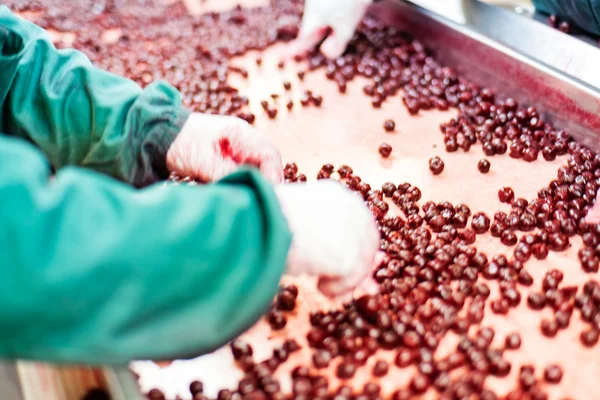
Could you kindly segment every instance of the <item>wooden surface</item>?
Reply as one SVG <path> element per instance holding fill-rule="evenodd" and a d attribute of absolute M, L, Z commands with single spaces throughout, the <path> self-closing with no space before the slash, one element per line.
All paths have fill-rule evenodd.
<path fill-rule="evenodd" d="M 19 376 L 22 389 L 22 395 L 25 400 L 81 400 L 89 390 L 96 388 L 103 388 L 107 386 L 100 370 L 96 370 L 88 367 L 62 367 L 39 363 L 25 362 L 19 362 L 17 365 L 17 372 Z M 4 400 L 12 400 L 12 398 L 0 397 Z"/>
<path fill-rule="evenodd" d="M 380 110 L 372 109 L 368 100 L 362 93 L 362 82 L 358 80 L 349 84 L 347 94 L 340 95 L 333 84 L 325 79 L 322 72 L 307 75 L 304 84 L 298 81 L 290 62 L 282 72 L 276 68 L 282 49 L 277 46 L 263 55 L 263 65 L 259 70 L 254 61 L 257 55 L 251 54 L 238 61 L 251 72 L 248 81 L 233 74 L 232 83 L 251 99 L 251 106 L 258 117 L 255 126 L 266 134 L 280 147 L 285 161 L 296 161 L 301 171 L 312 180 L 323 163 L 351 165 L 357 174 L 374 187 L 390 180 L 396 183 L 407 181 L 418 186 L 423 192 L 422 203 L 428 200 L 447 200 L 454 203 L 465 202 L 475 211 L 509 210 L 498 202 L 496 194 L 500 186 L 511 185 L 518 197 L 533 198 L 537 190 L 554 178 L 562 159 L 552 163 L 540 162 L 527 166 L 522 162 L 502 155 L 490 158 L 492 165 L 490 173 L 484 176 L 477 171 L 477 161 L 484 156 L 479 147 L 475 145 L 469 153 L 446 154 L 438 124 L 451 118 L 452 113 L 429 112 L 417 117 L 409 117 L 398 96 L 387 101 Z M 578 341 L 578 316 L 573 317 L 570 329 L 559 333 L 555 339 L 549 340 L 540 335 L 538 327 L 541 319 L 546 313 L 533 312 L 522 306 L 500 319 L 487 310 L 483 325 L 492 325 L 496 330 L 495 344 L 502 340 L 505 333 L 516 331 L 525 332 L 522 350 L 507 354 L 514 371 L 504 380 L 490 378 L 487 384 L 501 393 L 516 385 L 516 371 L 521 363 L 534 363 L 539 370 L 552 361 L 565 364 L 565 375 L 560 385 L 548 388 L 553 400 L 568 396 L 580 399 L 596 399 L 595 382 L 600 373 L 600 349 L 584 350 Z M 189 361 L 179 361 L 162 368 L 151 362 L 138 362 L 133 367 L 141 376 L 140 382 L 144 390 L 159 386 L 172 398 L 177 394 L 186 395 L 189 382 L 195 379 L 202 379 L 209 394 L 219 388 L 234 385 L 241 373 L 234 366 L 228 348 L 208 356 Z M 77 400 L 90 388 L 104 386 L 103 378 L 96 370 L 54 367 L 42 364 L 20 363 L 18 368 L 26 399 Z M 307 313 L 318 307 L 326 308 L 332 305 L 316 293 L 311 281 L 301 281 L 300 301 L 295 318 L 290 318 L 286 329 L 276 335 L 261 321 L 244 337 L 254 345 L 258 359 L 269 355 L 273 344 L 279 343 L 289 334 L 304 344 L 304 333 L 307 329 Z M 538 288 L 545 270 L 558 267 L 565 272 L 565 284 L 580 284 L 590 277 L 583 274 L 575 258 L 579 246 L 576 242 L 565 254 L 552 253 L 545 262 L 531 261 L 526 266 L 536 280 L 534 289 Z M 297 100 L 304 89 L 324 96 L 323 107 L 302 109 L 298 102 L 291 114 L 283 106 L 289 97 Z M 281 93 L 279 115 L 275 121 L 268 120 L 262 112 L 259 101 L 269 99 L 271 93 Z M 393 372 L 380 382 L 385 392 L 407 381 L 414 371 L 391 368 Z M 494 237 L 481 236 L 476 245 L 490 255 L 506 250 Z M 236 2 L 211 0 L 202 3 L 189 0 L 189 4 L 195 12 L 203 12 L 211 8 L 223 9 Z M 441 156 L 446 165 L 444 173 L 436 178 L 427 169 L 427 160 L 434 155 Z M 393 156 L 388 160 L 382 160 L 376 150 L 383 140 L 394 147 Z M 388 117 L 396 121 L 395 133 L 385 133 L 381 125 Z M 307 363 L 310 352 L 305 349 L 297 356 L 297 362 Z M 439 355 L 452 347 L 451 336 L 435 355 Z M 366 366 L 355 381 L 358 386 L 369 374 Z M 282 83 L 285 79 L 293 83 L 290 94 L 283 91 Z M 279 373 L 285 376 L 296 363 L 287 362 Z M 442 6 L 453 2 L 436 0 Z M 247 4 L 257 4 L 264 0 L 253 0 Z M 380 358 L 389 358 L 391 354 L 381 354 Z M 284 389 L 290 383 L 283 380 Z"/>

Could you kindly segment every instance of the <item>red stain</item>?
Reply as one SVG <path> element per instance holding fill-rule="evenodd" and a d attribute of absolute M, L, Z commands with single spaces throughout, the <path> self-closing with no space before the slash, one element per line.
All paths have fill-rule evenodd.
<path fill-rule="evenodd" d="M 231 148 L 231 144 L 228 138 L 221 138 L 219 141 L 219 145 L 221 153 L 224 158 L 228 158 L 231 157 L 232 152 Z"/>
<path fill-rule="evenodd" d="M 231 142 L 228 138 L 221 138 L 218 143 L 219 147 L 219 151 L 224 159 L 231 159 L 235 164 L 240 165 L 244 164 L 249 165 L 260 168 L 261 164 L 261 161 L 260 157 L 252 156 L 244 156 L 244 153 L 239 149 L 234 147 Z"/>
<path fill-rule="evenodd" d="M 261 162 L 261 160 L 257 158 L 251 157 L 246 160 L 246 164 L 254 166 L 258 168 L 260 168 Z"/>
<path fill-rule="evenodd" d="M 242 164 L 242 155 L 240 151 L 235 151 L 228 138 L 221 138 L 219 141 L 219 149 L 223 158 L 226 159 L 231 159 L 234 163 L 238 164 Z"/>

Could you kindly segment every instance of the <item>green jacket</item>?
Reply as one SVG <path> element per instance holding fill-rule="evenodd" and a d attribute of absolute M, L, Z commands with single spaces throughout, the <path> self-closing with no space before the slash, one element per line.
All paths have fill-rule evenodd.
<path fill-rule="evenodd" d="M 189 114 L 181 106 L 178 92 L 166 83 L 154 83 L 144 90 L 128 80 L 94 68 L 83 54 L 72 50 L 57 51 L 43 30 L 11 14 L 6 7 L 0 7 L 0 133 L 0 193 L 0 357 L 34 359 L 59 362 L 123 363 L 133 359 L 163 359 L 196 355 L 216 349 L 249 327 L 263 314 L 275 294 L 284 268 L 291 236 L 271 186 L 253 170 L 242 170 L 216 184 L 199 187 L 165 187 L 159 184 L 138 190 L 131 186 L 146 186 L 165 176 L 164 155 Z"/>
<path fill-rule="evenodd" d="M 571 23 L 588 32 L 596 35 L 600 35 L 600 0 L 533 0 L 534 4 L 539 11 L 549 14 L 554 14 L 562 18 L 567 20 Z"/>

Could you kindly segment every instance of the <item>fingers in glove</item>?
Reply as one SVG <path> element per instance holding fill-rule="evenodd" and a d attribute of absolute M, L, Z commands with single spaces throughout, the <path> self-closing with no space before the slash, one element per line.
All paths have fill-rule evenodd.
<path fill-rule="evenodd" d="M 321 46 L 321 51 L 327 58 L 332 59 L 336 59 L 341 56 L 344 52 L 347 46 L 347 42 L 345 42 L 338 37 L 335 33 L 332 33 L 324 42 Z"/>
<path fill-rule="evenodd" d="M 350 302 L 354 299 L 356 299 L 364 295 L 375 295 L 381 292 L 378 284 L 374 281 L 372 277 L 368 277 L 356 287 L 353 291 L 349 291 L 341 295 L 335 296 L 335 300 L 341 304 L 345 304 Z"/>
<path fill-rule="evenodd" d="M 327 296 L 338 298 L 346 295 L 358 289 L 366 293 L 374 293 L 378 290 L 377 285 L 373 285 L 373 281 L 370 279 L 370 275 L 374 268 L 360 270 L 347 276 L 342 277 L 338 276 L 337 277 L 323 276 L 319 277 L 317 285 L 318 289 Z M 371 265 L 380 265 L 383 260 L 382 253 L 378 252 L 374 259 L 374 263 Z"/>
<path fill-rule="evenodd" d="M 241 164 L 249 165 L 258 168 L 265 179 L 272 184 L 281 184 L 283 181 L 283 164 L 279 151 L 270 145 L 270 144 L 260 141 L 254 144 L 256 147 L 260 147 L 260 149 L 253 151 L 247 148 L 241 150 Z"/>
<path fill-rule="evenodd" d="M 354 288 L 348 288 L 343 282 L 343 278 L 339 277 L 331 277 L 323 276 L 318 278 L 317 285 L 318 290 L 322 293 L 328 297 L 332 298 L 341 297 L 350 293 Z"/>
<path fill-rule="evenodd" d="M 198 151 L 189 153 L 190 159 L 187 164 L 195 167 L 191 172 L 191 177 L 201 179 L 208 182 L 217 181 L 235 172 L 240 166 L 243 158 L 240 146 L 236 141 L 231 140 L 226 136 L 224 136 L 212 144 L 213 149 L 202 149 Z"/>
<path fill-rule="evenodd" d="M 298 55 L 303 56 L 313 48 L 317 46 L 327 35 L 329 31 L 328 27 L 316 27 L 309 32 L 301 31 L 297 39 L 292 42 L 289 47 L 289 57 L 293 57 Z"/>
<path fill-rule="evenodd" d="M 360 295 L 364 294 L 373 295 L 374 295 L 380 292 L 380 288 L 378 283 L 371 277 L 365 279 L 355 290 L 360 291 Z"/>
<path fill-rule="evenodd" d="M 315 46 L 324 38 L 327 33 L 327 25 L 323 20 L 323 16 L 317 1 L 306 1 L 304 13 L 298 37 L 292 44 L 292 48 L 295 48 L 298 54 L 308 51 Z"/>
<path fill-rule="evenodd" d="M 282 161 L 279 153 L 269 155 L 262 159 L 259 168 L 264 178 L 272 184 L 278 184 L 282 183 L 284 178 L 283 173 Z"/>
<path fill-rule="evenodd" d="M 318 289 L 324 294 L 329 297 L 335 298 L 338 297 L 343 296 L 354 291 L 358 287 L 366 281 L 370 272 L 370 270 L 365 273 L 351 275 L 343 277 L 333 277 L 323 276 L 319 277 L 317 285 Z"/>
<path fill-rule="evenodd" d="M 349 37 L 340 35 L 335 29 L 326 39 L 321 46 L 321 51 L 327 58 L 331 59 L 335 59 L 339 57 L 344 53 L 346 49 L 348 44 L 352 37 L 352 32 Z"/>
<path fill-rule="evenodd" d="M 281 157 L 278 151 L 257 132 L 250 131 L 246 125 L 238 126 L 234 125 L 224 131 L 223 136 L 219 141 L 218 146 L 214 149 L 225 159 L 229 159 L 238 166 L 247 165 L 255 167 L 259 169 L 266 180 L 273 184 L 280 184 L 283 180 L 283 169 Z"/>
<path fill-rule="evenodd" d="M 321 51 L 327 58 L 334 59 L 340 57 L 345 51 L 349 43 L 353 37 L 357 26 L 358 25 L 367 6 L 368 2 L 364 2 L 366 3 L 357 7 L 361 10 L 347 19 L 336 21 L 332 27 L 332 31 L 330 34 L 321 46 Z"/>
<path fill-rule="evenodd" d="M 194 169 L 188 169 L 185 175 L 195 179 L 198 179 L 204 182 L 212 182 L 217 181 L 233 173 L 239 169 L 239 165 L 230 159 L 221 157 L 217 154 L 204 158 L 204 162 L 199 162 L 197 158 L 194 163 L 189 165 L 193 165 Z"/>
<path fill-rule="evenodd" d="M 328 297 L 332 298 L 336 298 L 344 296 L 350 294 L 357 287 L 359 282 L 355 282 L 352 284 L 349 283 L 346 278 L 338 277 L 327 277 L 323 276 L 318 279 L 317 287 L 319 290 L 321 292 Z"/>
<path fill-rule="evenodd" d="M 373 269 L 364 274 L 353 275 L 348 277 L 333 277 L 325 276 L 319 277 L 317 284 L 317 288 L 325 295 L 332 298 L 341 299 L 348 295 L 352 295 L 353 292 L 358 291 L 362 294 L 375 294 L 379 292 L 379 287 L 370 275 Z"/>
<path fill-rule="evenodd" d="M 205 149 L 196 145 L 188 140 L 182 142 L 178 142 L 176 151 L 172 151 L 174 155 L 169 158 L 170 165 L 169 168 L 172 171 L 176 171 L 179 175 L 208 182 L 213 181 L 211 164 L 213 164 L 214 155 L 211 149 Z"/>

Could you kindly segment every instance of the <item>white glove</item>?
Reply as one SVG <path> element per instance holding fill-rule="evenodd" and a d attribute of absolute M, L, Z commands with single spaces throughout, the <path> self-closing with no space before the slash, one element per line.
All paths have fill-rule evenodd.
<path fill-rule="evenodd" d="M 328 28 L 332 29 L 331 33 L 321 46 L 322 53 L 329 58 L 336 58 L 343 54 L 349 42 L 352 38 L 355 30 L 373 0 L 305 0 L 304 14 L 299 36 L 292 45 L 292 53 L 297 54 L 303 54 L 318 44 L 326 35 Z"/>
<path fill-rule="evenodd" d="M 242 165 L 251 165 L 257 167 L 268 181 L 275 184 L 283 182 L 283 170 L 281 157 L 277 148 L 254 128 L 244 120 L 234 117 L 196 113 L 192 113 L 184 125 L 181 131 L 167 152 L 166 163 L 168 170 L 182 176 L 199 179 L 205 182 L 215 181 L 235 171 Z"/>
<path fill-rule="evenodd" d="M 353 193 L 335 181 L 323 180 L 311 183 L 301 183 L 276 186 L 276 193 L 293 235 L 292 244 L 288 257 L 287 273 L 297 276 L 302 275 L 316 276 L 320 278 L 318 288 L 325 294 L 331 297 L 343 295 L 358 286 L 369 274 L 374 265 L 375 256 L 379 247 L 379 234 L 373 217 L 360 196 Z"/>

